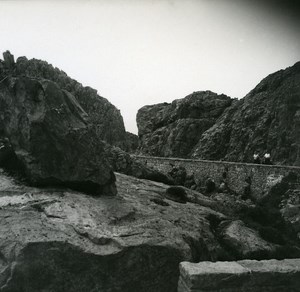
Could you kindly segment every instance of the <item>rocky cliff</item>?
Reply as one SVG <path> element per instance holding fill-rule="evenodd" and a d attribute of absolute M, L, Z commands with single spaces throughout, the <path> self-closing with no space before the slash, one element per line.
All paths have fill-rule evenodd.
<path fill-rule="evenodd" d="M 19 57 L 14 63 L 14 57 L 8 52 L 4 52 L 4 61 L 0 61 L 0 80 L 9 75 L 16 77 L 26 77 L 40 79 L 38 80 L 44 79 L 55 82 L 60 88 L 69 92 L 77 99 L 80 105 L 88 115 L 90 120 L 95 127 L 96 132 L 100 139 L 101 139 L 112 145 L 117 146 L 125 150 L 130 150 L 130 146 L 127 143 L 127 138 L 122 117 L 119 110 L 106 99 L 98 95 L 96 90 L 95 90 L 90 87 L 85 87 L 75 80 L 71 78 L 64 72 L 56 68 L 44 61 L 33 59 L 28 60 L 26 57 Z"/>
<path fill-rule="evenodd" d="M 195 148 L 192 155 L 194 157 L 216 160 L 221 159 L 236 161 L 252 161 L 252 155 L 256 151 L 262 154 L 266 151 L 270 151 L 273 162 L 281 164 L 300 165 L 300 61 L 293 66 L 270 75 L 264 79 L 248 94 L 244 98 L 227 109 L 215 125 L 204 133 Z"/>
<path fill-rule="evenodd" d="M 272 161 L 279 164 L 300 165 L 300 62 L 293 66 L 274 73 L 265 78 L 248 94 L 242 100 L 232 100 L 228 97 L 206 92 L 197 93 L 180 100 L 175 101 L 171 104 L 160 104 L 141 108 L 138 113 L 137 120 L 141 142 L 140 152 L 147 154 L 161 156 L 190 157 L 212 160 L 244 161 L 251 162 L 253 153 L 257 150 L 262 156 L 266 151 L 270 151 Z M 181 105 L 185 105 L 181 111 Z"/>
<path fill-rule="evenodd" d="M 218 95 L 209 91 L 203 92 L 196 92 L 182 99 L 175 100 L 171 104 L 165 103 L 149 106 L 145 106 L 138 111 L 137 116 L 137 122 L 140 140 L 140 151 L 145 154 L 150 155 L 157 156 L 186 157 L 190 155 L 194 147 L 198 142 L 204 132 L 215 124 L 216 120 L 220 117 L 224 110 L 232 104 L 232 100 L 228 96 L 222 95 Z"/>

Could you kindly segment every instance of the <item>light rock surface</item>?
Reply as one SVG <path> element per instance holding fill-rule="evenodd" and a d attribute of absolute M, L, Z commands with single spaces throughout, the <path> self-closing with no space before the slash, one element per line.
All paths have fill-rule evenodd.
<path fill-rule="evenodd" d="M 207 218 L 212 215 L 223 221 L 227 217 L 207 207 L 189 202 L 185 205 L 165 199 L 165 191 L 168 186 L 161 184 L 117 174 L 118 195 L 114 197 L 109 196 L 93 197 L 65 189 L 38 189 L 17 184 L 3 173 L 0 177 L 0 290 L 4 292 L 19 292 L 23 291 L 40 292 L 54 291 L 58 292 L 123 291 L 151 291 L 155 292 L 176 291 L 179 273 L 178 268 L 179 262 L 184 261 L 216 260 L 222 256 L 223 250 L 211 229 Z M 189 197 L 194 199 L 197 195 L 203 204 L 210 201 L 198 193 L 190 191 Z"/>
<path fill-rule="evenodd" d="M 289 259 L 285 260 L 265 260 L 261 261 L 251 260 L 245 260 L 234 262 L 203 262 L 196 264 L 184 262 L 180 263 L 180 277 L 179 281 L 178 292 L 199 292 L 204 291 L 217 292 L 256 292 L 267 291 L 278 292 L 285 291 L 283 292 L 299 291 L 300 283 L 300 259 Z"/>
<path fill-rule="evenodd" d="M 235 220 L 237 221 L 230 222 L 229 225 L 224 228 L 221 234 L 223 243 L 228 246 L 228 248 L 232 250 L 238 257 L 243 258 L 252 258 L 259 255 L 261 253 L 265 253 L 266 255 L 275 251 L 276 249 L 276 245 L 270 243 L 261 238 L 258 232 L 248 227 L 240 220 Z"/>
<path fill-rule="evenodd" d="M 300 61 L 294 65 L 271 74 L 265 78 L 241 100 L 232 99 L 224 95 L 218 95 L 209 91 L 196 92 L 182 99 L 174 100 L 171 104 L 165 103 L 142 107 L 137 113 L 137 123 L 139 131 L 141 154 L 154 156 L 175 157 L 185 158 L 190 157 L 208 160 L 221 160 L 245 162 L 252 162 L 254 152 L 258 152 L 261 159 L 266 152 L 271 153 L 271 159 L 275 164 L 300 165 L 300 84 Z"/>

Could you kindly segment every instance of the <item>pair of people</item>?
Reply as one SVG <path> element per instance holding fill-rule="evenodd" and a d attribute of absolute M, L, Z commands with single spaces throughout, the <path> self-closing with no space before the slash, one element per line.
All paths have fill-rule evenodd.
<path fill-rule="evenodd" d="M 262 163 L 265 164 L 272 164 L 271 161 L 271 156 L 269 152 L 267 151 L 264 155 Z M 258 153 L 254 153 L 253 158 L 253 162 L 257 164 L 261 164 L 261 160 Z"/>

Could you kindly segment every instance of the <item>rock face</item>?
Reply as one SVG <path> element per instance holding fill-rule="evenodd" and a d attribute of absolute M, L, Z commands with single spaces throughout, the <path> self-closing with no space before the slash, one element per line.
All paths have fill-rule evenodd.
<path fill-rule="evenodd" d="M 181 261 L 218 260 L 222 253 L 222 248 L 210 228 L 209 222 L 206 218 L 212 215 L 222 220 L 225 216 L 202 205 L 191 203 L 181 204 L 165 198 L 165 192 L 168 186 L 161 184 L 117 174 L 118 195 L 114 197 L 108 196 L 94 197 L 62 189 L 38 189 L 19 185 L 6 176 L 0 173 L 0 250 L 1 254 L 0 267 L 0 290 L 4 292 L 14 292 L 29 291 L 33 292 L 48 291 L 65 292 L 120 291 L 124 292 L 141 291 L 155 292 L 176 291 L 179 273 L 178 266 Z M 199 196 L 199 201 L 210 203 L 205 197 L 187 190 L 191 194 Z"/>
<path fill-rule="evenodd" d="M 89 126 L 88 116 L 72 94 L 59 88 L 57 84 L 48 80 L 39 81 L 28 77 L 7 77 L 0 85 L 0 135 L 9 140 L 10 146 L 4 145 L 4 149 L 9 147 L 11 151 L 0 163 L 8 168 L 13 168 L 22 173 L 31 184 L 38 185 L 62 185 L 96 194 L 113 192 L 114 181 L 110 166 L 105 156 L 104 144 L 95 133 L 94 128 Z"/>
<path fill-rule="evenodd" d="M 126 132 L 126 146 L 127 148 L 125 150 L 130 153 L 134 153 L 137 149 L 139 145 L 139 140 L 138 136 L 132 133 L 128 132 Z"/>
<path fill-rule="evenodd" d="M 252 162 L 253 153 L 258 152 L 262 157 L 267 150 L 271 155 L 271 159 L 274 163 L 300 166 L 300 61 L 293 66 L 274 73 L 265 78 L 248 94 L 242 100 L 233 100 L 223 95 L 219 96 L 209 92 L 202 92 L 191 95 L 181 100 L 176 100 L 171 104 L 160 104 L 141 108 L 138 113 L 137 120 L 141 142 L 141 153 L 159 156 L 190 157 L 211 160 L 220 160 Z"/>
<path fill-rule="evenodd" d="M 218 95 L 209 91 L 203 91 L 201 92 L 195 92 L 183 99 L 175 100 L 171 104 L 165 103 L 149 106 L 145 106 L 138 111 L 137 116 L 137 120 L 140 142 L 140 151 L 148 155 L 159 156 L 188 157 L 198 142 L 202 134 L 213 125 L 226 108 L 230 106 L 232 101 L 228 96 L 222 95 Z"/>
<path fill-rule="evenodd" d="M 89 87 L 85 87 L 75 80 L 71 78 L 64 72 L 56 68 L 44 61 L 33 59 L 28 60 L 26 57 L 19 57 L 15 64 L 13 61 L 13 57 L 8 51 L 5 54 L 4 62 L 0 61 L 0 79 L 8 75 L 12 75 L 16 77 L 25 77 L 36 78 L 40 80 L 45 79 L 55 82 L 62 90 L 65 90 L 72 94 L 76 98 L 80 105 L 89 116 L 90 122 L 94 125 L 96 133 L 99 137 L 101 139 L 112 145 L 118 146 L 125 150 L 128 150 L 127 138 L 122 117 L 119 110 L 106 99 L 98 95 L 96 90 Z M 1 73 L 1 62 L 3 69 Z"/>
<path fill-rule="evenodd" d="M 226 222 L 233 219 L 231 214 L 225 215 L 219 212 L 220 203 L 204 196 L 197 192 L 181 187 L 180 194 L 184 194 L 184 201 L 177 202 L 175 196 L 170 196 L 169 185 L 138 179 L 121 174 L 116 174 L 118 196 L 104 196 L 94 197 L 66 189 L 45 188 L 41 189 L 25 186 L 17 183 L 0 171 L 0 290 L 4 292 L 39 291 L 73 292 L 112 291 L 145 291 L 152 292 L 176 291 L 179 275 L 178 267 L 180 262 L 185 261 L 195 262 L 203 261 L 234 260 L 249 256 L 248 228 L 242 223 L 238 224 L 239 234 L 245 234 L 237 238 L 232 235 L 233 243 L 237 243 L 240 255 L 237 257 L 232 254 L 227 244 L 223 244 L 222 234 L 231 234 Z M 259 251 L 269 253 L 270 245 L 258 238 L 260 244 Z M 287 256 L 297 257 L 297 253 L 291 252 Z M 256 232 L 256 236 L 250 238 L 255 240 L 259 237 Z M 235 221 L 228 226 L 235 225 Z M 289 250 L 288 245 L 283 248 Z M 179 195 L 177 189 L 175 195 Z"/>
<path fill-rule="evenodd" d="M 205 132 L 201 138 L 193 153 L 193 157 L 197 157 L 207 159 L 222 159 L 236 161 L 252 161 L 252 155 L 256 151 L 263 155 L 265 151 L 270 151 L 272 160 L 281 164 L 300 165 L 300 66 L 300 61 L 293 66 L 270 75 L 261 81 L 245 98 L 238 102 L 228 109 L 212 128 Z"/>

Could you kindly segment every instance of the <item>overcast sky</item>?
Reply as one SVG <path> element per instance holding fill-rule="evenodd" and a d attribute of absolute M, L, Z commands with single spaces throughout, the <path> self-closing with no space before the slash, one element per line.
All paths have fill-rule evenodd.
<path fill-rule="evenodd" d="M 289 66 L 300 60 L 300 29 L 299 10 L 294 1 L 216 0 L 124 0 L 90 1 L 86 0 L 34 1 L 0 0 L 0 48 L 2 52 L 8 49 L 17 57 L 24 56 L 46 60 L 83 84 L 97 89 L 99 94 L 105 97 L 121 111 L 127 131 L 137 132 L 135 119 L 137 110 L 142 106 L 161 102 L 170 102 L 175 99 L 182 98 L 194 91 L 208 90 L 240 98 L 244 96 L 266 75 Z"/>

